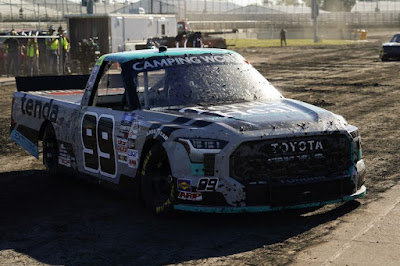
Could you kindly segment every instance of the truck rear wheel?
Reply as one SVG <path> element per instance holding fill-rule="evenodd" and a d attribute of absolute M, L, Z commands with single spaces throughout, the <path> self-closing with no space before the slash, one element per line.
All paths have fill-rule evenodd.
<path fill-rule="evenodd" d="M 175 194 L 175 188 L 167 155 L 161 144 L 156 144 L 148 151 L 144 158 L 140 173 L 141 175 L 141 189 L 143 200 L 147 209 L 156 215 L 168 215 L 172 213 Z"/>
<path fill-rule="evenodd" d="M 50 174 L 56 174 L 57 172 L 58 160 L 58 145 L 56 137 L 55 132 L 52 126 L 47 126 L 44 132 L 43 137 L 43 163 Z"/>

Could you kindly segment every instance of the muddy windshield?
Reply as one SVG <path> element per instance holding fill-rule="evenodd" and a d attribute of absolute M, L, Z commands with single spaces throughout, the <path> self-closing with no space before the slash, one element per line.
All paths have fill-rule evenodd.
<path fill-rule="evenodd" d="M 390 42 L 393 42 L 400 43 L 400 35 L 394 35 L 391 40 Z"/>
<path fill-rule="evenodd" d="M 137 60 L 130 62 L 133 71 L 134 83 L 139 99 L 141 106 L 147 109 L 163 107 L 184 106 L 190 106 L 197 105 L 206 106 L 227 103 L 261 101 L 281 98 L 282 96 L 265 78 L 239 55 L 231 54 L 202 54 L 198 55 L 190 55 L 175 57 L 155 57 L 144 60 Z"/>

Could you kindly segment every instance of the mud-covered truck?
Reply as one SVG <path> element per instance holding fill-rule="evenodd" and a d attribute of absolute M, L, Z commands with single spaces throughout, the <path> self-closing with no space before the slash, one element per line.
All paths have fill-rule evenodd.
<path fill-rule="evenodd" d="M 240 55 L 230 50 L 190 48 L 170 49 L 162 48 L 103 55 L 96 63 L 85 87 L 70 85 L 71 89 L 60 86 L 49 89 L 49 83 L 43 82 L 43 88 L 33 88 L 33 82 L 27 82 L 14 93 L 12 107 L 11 138 L 35 157 L 39 157 L 39 146 L 43 149 L 43 163 L 52 174 L 65 174 L 69 172 L 103 183 L 118 184 L 133 182 L 132 193 L 140 193 L 148 209 L 159 214 L 176 210 L 213 213 L 258 212 L 298 208 L 311 208 L 333 203 L 353 200 L 365 194 L 365 168 L 361 150 L 361 141 L 358 128 L 347 123 L 343 117 L 309 104 L 286 98 Z M 55 83 L 65 85 L 69 77 L 61 77 L 66 81 Z"/>

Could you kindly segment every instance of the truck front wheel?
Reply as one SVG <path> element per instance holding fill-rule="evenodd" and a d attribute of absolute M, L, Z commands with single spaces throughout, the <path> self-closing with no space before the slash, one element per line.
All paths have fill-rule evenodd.
<path fill-rule="evenodd" d="M 161 144 L 156 144 L 148 151 L 143 160 L 142 167 L 140 171 L 141 181 L 141 192 L 146 208 L 153 213 L 157 215 L 167 215 L 172 213 L 175 194 L 175 188 L 167 155 Z"/>
<path fill-rule="evenodd" d="M 52 126 L 48 125 L 50 126 L 47 126 L 43 134 L 43 163 L 50 174 L 56 174 L 57 170 L 58 160 L 58 145 L 56 137 L 55 132 Z"/>

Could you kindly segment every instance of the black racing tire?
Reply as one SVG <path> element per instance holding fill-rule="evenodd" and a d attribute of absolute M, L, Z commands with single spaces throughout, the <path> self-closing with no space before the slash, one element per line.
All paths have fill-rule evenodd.
<path fill-rule="evenodd" d="M 382 56 L 381 59 L 381 61 L 385 62 L 389 60 L 390 59 L 386 56 Z"/>
<path fill-rule="evenodd" d="M 45 128 L 43 135 L 43 163 L 50 174 L 55 175 L 58 173 L 58 144 L 54 128 L 50 125 Z"/>
<path fill-rule="evenodd" d="M 141 193 L 146 209 L 158 216 L 168 216 L 172 214 L 175 195 L 175 186 L 171 172 L 167 154 L 161 144 L 156 144 L 145 154 L 140 172 L 141 184 Z"/>

